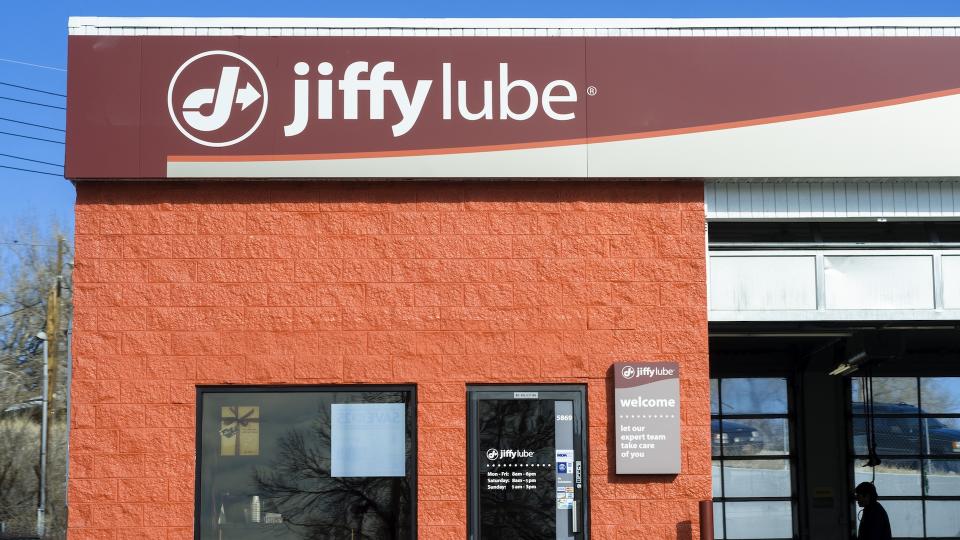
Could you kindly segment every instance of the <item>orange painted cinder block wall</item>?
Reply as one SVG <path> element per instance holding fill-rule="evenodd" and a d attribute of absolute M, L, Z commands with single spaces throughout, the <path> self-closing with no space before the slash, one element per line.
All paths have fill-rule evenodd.
<path fill-rule="evenodd" d="M 703 184 L 687 182 L 79 182 L 77 186 L 73 404 L 69 493 L 70 540 L 193 539 L 196 384 L 264 384 L 413 383 L 418 388 L 419 539 L 462 539 L 466 538 L 466 383 L 579 383 L 588 385 L 592 538 L 698 539 L 697 501 L 711 497 Z M 681 363 L 683 471 L 679 476 L 619 477 L 612 473 L 609 366 L 613 361 L 674 358 Z"/>

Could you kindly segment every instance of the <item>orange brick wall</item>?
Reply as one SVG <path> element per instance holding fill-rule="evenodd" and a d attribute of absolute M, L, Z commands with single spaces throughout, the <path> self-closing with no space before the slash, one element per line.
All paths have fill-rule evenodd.
<path fill-rule="evenodd" d="M 703 183 L 691 182 L 449 182 L 331 183 L 327 182 L 77 183 L 73 406 L 69 528 L 71 540 L 193 539 L 196 384 L 249 384 L 416 383 L 419 390 L 419 538 L 463 540 L 466 536 L 465 383 L 588 383 L 592 538 L 698 539 L 697 501 L 711 497 L 703 197 Z M 609 370 L 611 362 L 632 359 L 677 359 L 682 365 L 683 472 L 680 476 L 620 477 L 613 474 Z"/>

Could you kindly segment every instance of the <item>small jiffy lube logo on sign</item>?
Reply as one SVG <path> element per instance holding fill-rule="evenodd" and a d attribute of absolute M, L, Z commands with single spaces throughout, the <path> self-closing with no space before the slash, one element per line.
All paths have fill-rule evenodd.
<path fill-rule="evenodd" d="M 204 146 L 223 147 L 237 144 L 252 135 L 260 125 L 266 113 L 268 98 L 266 83 L 259 69 L 250 61 L 241 55 L 228 51 L 215 50 L 197 54 L 182 64 L 171 79 L 167 95 L 168 108 L 172 121 L 181 133 L 191 140 Z"/>
<path fill-rule="evenodd" d="M 621 377 L 626 380 L 638 378 L 671 377 L 675 375 L 675 370 L 668 367 L 660 366 L 651 366 L 647 365 L 641 366 L 626 365 L 621 368 Z"/>

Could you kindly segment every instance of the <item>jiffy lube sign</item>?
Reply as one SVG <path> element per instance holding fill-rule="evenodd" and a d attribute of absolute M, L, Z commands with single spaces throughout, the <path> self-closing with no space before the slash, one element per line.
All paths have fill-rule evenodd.
<path fill-rule="evenodd" d="M 460 39 L 321 37 L 213 37 L 95 38 L 71 37 L 70 61 L 73 92 L 70 153 L 70 177 L 174 178 L 179 177 L 379 177 L 416 176 L 513 176 L 521 171 L 498 158 L 513 150 L 551 148 L 561 140 L 572 144 L 556 171 L 584 175 L 585 153 L 580 144 L 586 131 L 586 93 L 583 40 L 554 39 Z M 530 157 L 523 151 L 509 158 L 512 164 L 523 164 Z"/>
<path fill-rule="evenodd" d="M 466 177 L 495 178 L 960 176 L 960 138 L 954 137 L 960 106 L 960 40 L 952 37 L 651 37 L 163 36 L 74 36 L 69 41 L 66 177 L 73 178 L 325 178 Z"/>
<path fill-rule="evenodd" d="M 680 438 L 680 401 L 679 364 L 675 362 L 626 362 L 614 364 L 616 467 L 616 474 L 679 474 L 681 465 Z"/>
<path fill-rule="evenodd" d="M 473 91 L 483 96 L 468 101 L 468 81 L 453 79 L 453 63 L 440 63 L 441 80 L 421 79 L 408 82 L 394 78 L 397 67 L 395 61 L 354 61 L 345 67 L 337 80 L 332 80 L 335 68 L 331 62 L 320 62 L 314 71 L 308 62 L 297 61 L 289 74 L 294 86 L 293 95 L 281 96 L 293 104 L 292 116 L 283 126 L 283 138 L 300 137 L 311 123 L 335 120 L 359 120 L 362 106 L 365 120 L 381 122 L 395 138 L 404 136 L 414 128 L 423 113 L 428 96 L 434 91 L 440 94 L 443 120 L 464 119 L 470 121 L 495 120 L 527 121 L 540 111 L 553 120 L 568 121 L 576 118 L 575 106 L 568 107 L 566 113 L 557 110 L 561 103 L 577 103 L 577 90 L 570 81 L 560 79 L 548 82 L 542 91 L 529 81 L 521 78 L 511 79 L 509 62 L 499 62 L 496 92 L 492 80 L 478 81 Z M 224 147 L 239 143 L 258 128 L 267 110 L 267 85 L 260 70 L 246 58 L 233 52 L 216 50 L 201 53 L 187 60 L 175 73 L 168 88 L 168 106 L 171 120 L 185 137 L 203 146 Z M 234 123 L 240 125 L 251 124 L 240 137 L 224 138 L 222 130 L 235 112 L 240 116 L 253 103 L 258 115 Z M 204 70 L 211 83 L 208 87 L 194 88 L 193 81 L 179 84 L 181 75 L 188 69 Z M 400 115 L 385 123 L 387 109 L 395 109 Z M 523 94 L 522 99 L 511 102 L 511 93 Z M 241 80 L 241 71 L 248 72 Z"/>

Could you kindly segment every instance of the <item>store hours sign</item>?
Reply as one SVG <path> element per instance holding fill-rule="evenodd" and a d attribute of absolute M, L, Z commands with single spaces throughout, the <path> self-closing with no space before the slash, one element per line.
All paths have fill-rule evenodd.
<path fill-rule="evenodd" d="M 626 362 L 614 364 L 615 408 L 616 474 L 678 474 L 680 470 L 680 401 L 679 364 L 675 362 Z"/>

